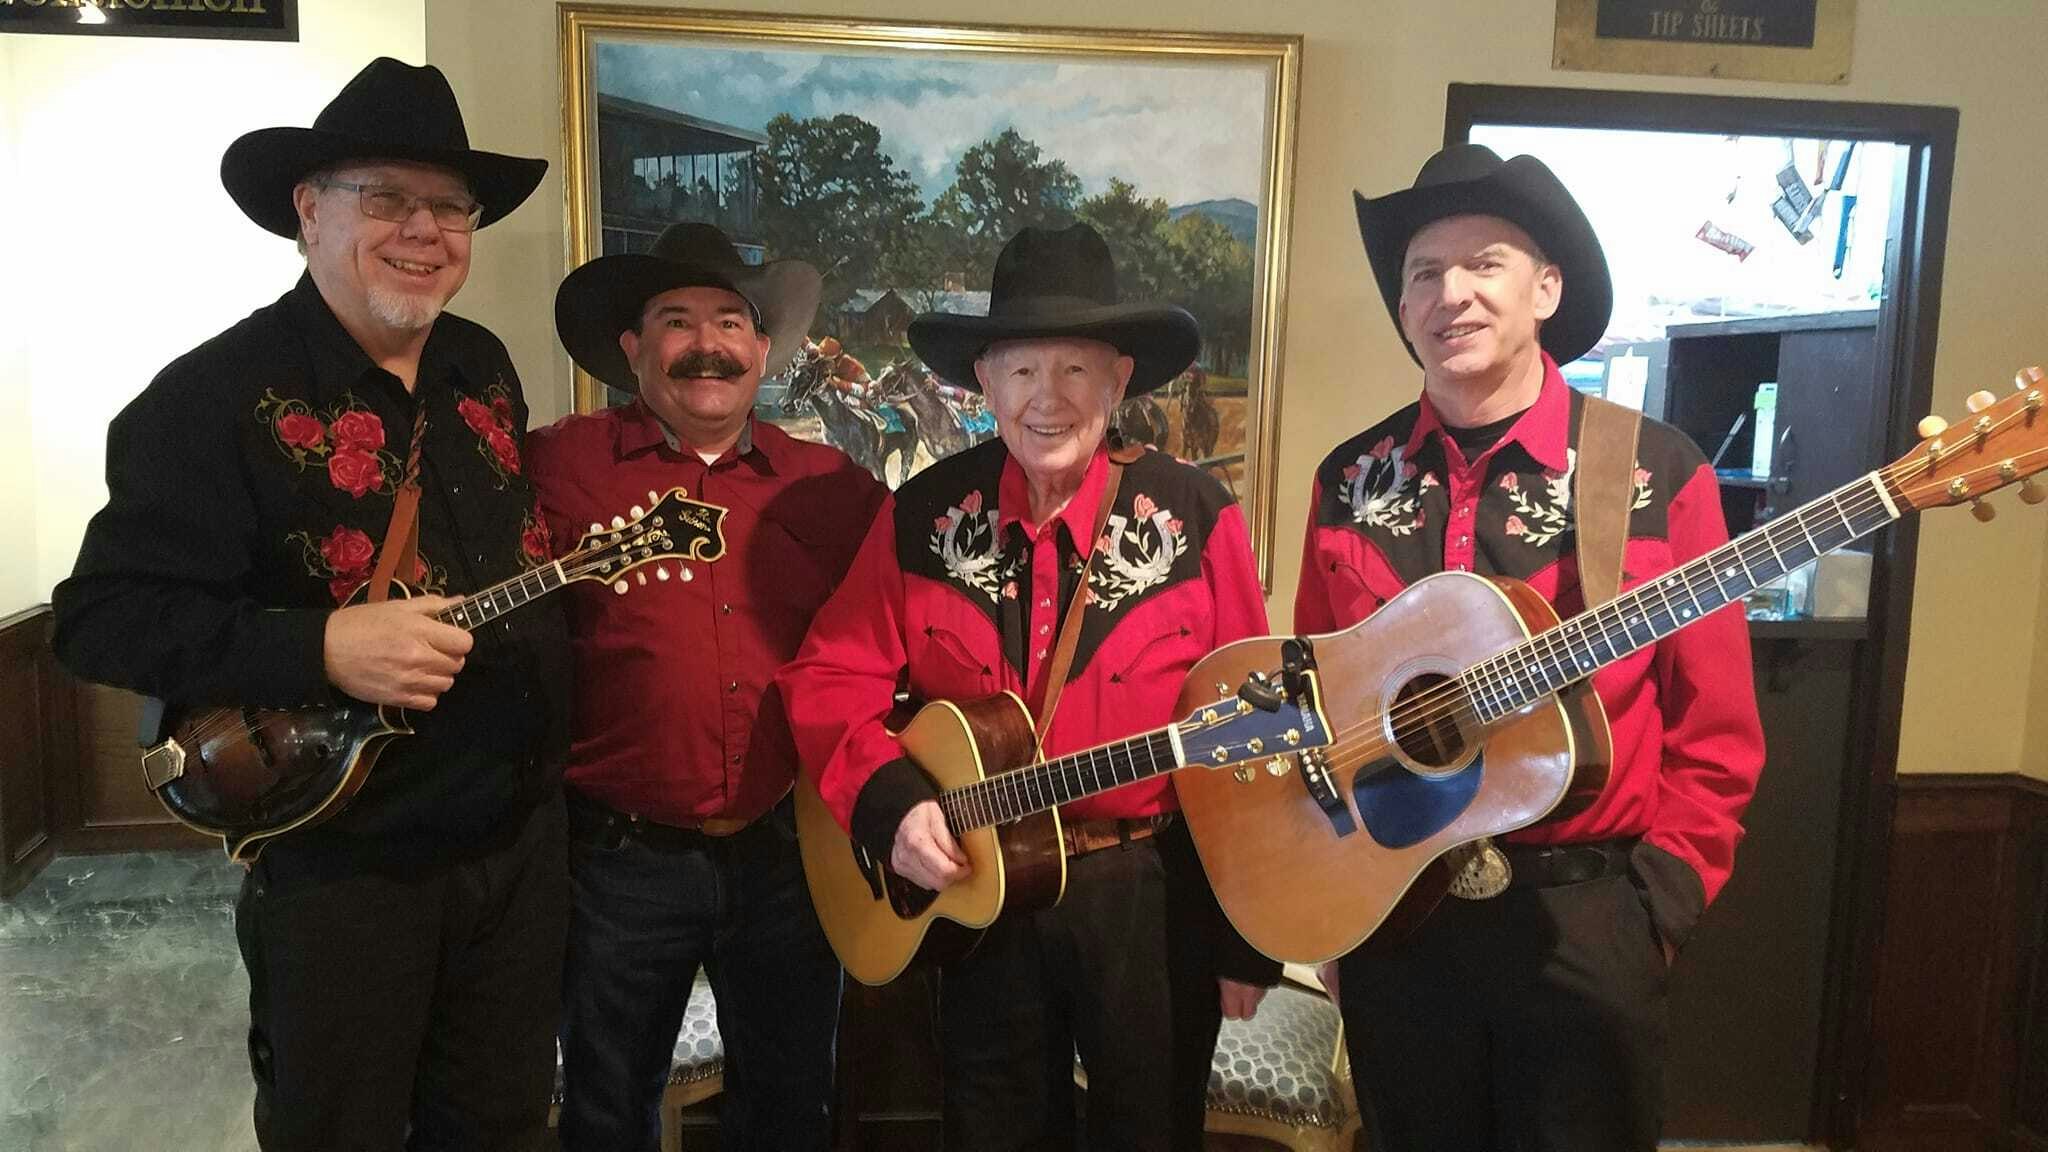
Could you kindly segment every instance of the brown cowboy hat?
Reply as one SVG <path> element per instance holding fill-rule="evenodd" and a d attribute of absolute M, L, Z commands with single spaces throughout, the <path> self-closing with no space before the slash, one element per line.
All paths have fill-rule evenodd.
<path fill-rule="evenodd" d="M 725 234 L 710 224 L 683 221 L 666 227 L 649 253 L 613 254 L 594 259 L 569 274 L 556 293 L 555 312 L 558 337 L 575 362 L 593 376 L 616 389 L 637 394 L 641 385 L 618 342 L 621 332 L 639 327 L 647 300 L 673 289 L 697 286 L 723 288 L 740 296 L 753 308 L 759 328 L 770 336 L 771 345 L 763 377 L 775 375 L 788 365 L 802 345 L 816 312 L 822 287 L 820 274 L 806 262 L 785 259 L 761 265 L 747 265 Z"/>
<path fill-rule="evenodd" d="M 1354 193 L 1359 228 L 1373 272 L 1396 329 L 1400 330 L 1399 306 L 1406 255 L 1414 234 L 1437 220 L 1466 214 L 1501 217 L 1521 227 L 1562 271 L 1564 290 L 1557 312 L 1541 325 L 1540 344 L 1561 365 L 1577 359 L 1596 345 L 1606 329 L 1613 305 L 1613 286 L 1604 253 L 1592 225 L 1572 196 L 1547 166 L 1533 156 L 1521 155 L 1505 161 L 1485 146 L 1463 143 L 1446 146 L 1423 165 L 1410 188 L 1372 199 Z M 1419 364 L 1413 344 L 1402 334 L 1403 343 Z"/>
<path fill-rule="evenodd" d="M 1026 227 L 1002 247 L 993 272 L 988 312 L 986 316 L 933 311 L 917 316 L 907 328 L 911 348 L 938 377 L 959 387 L 980 391 L 973 364 L 993 344 L 1004 341 L 1043 338 L 1085 338 L 1109 343 L 1136 363 L 1125 395 L 1136 396 L 1170 381 L 1191 363 L 1200 350 L 1200 329 L 1192 314 L 1173 306 L 1120 303 L 1112 258 L 1106 243 L 1092 227 L 1079 223 L 1061 230 Z"/>
<path fill-rule="evenodd" d="M 413 66 L 382 56 L 363 68 L 317 116 L 313 128 L 277 127 L 248 132 L 232 143 L 223 156 L 220 176 L 227 191 L 244 213 L 266 230 L 289 239 L 298 235 L 299 223 L 292 197 L 294 187 L 315 170 L 346 161 L 403 161 L 435 165 L 461 173 L 482 209 L 479 227 L 487 226 L 516 209 L 536 188 L 548 166 L 544 159 L 517 157 L 471 149 L 459 107 L 445 76 L 434 66 Z"/>

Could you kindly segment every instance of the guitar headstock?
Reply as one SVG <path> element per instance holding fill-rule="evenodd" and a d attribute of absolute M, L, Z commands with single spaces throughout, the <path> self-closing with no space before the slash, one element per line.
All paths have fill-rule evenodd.
<path fill-rule="evenodd" d="M 686 581 L 694 577 L 683 564 L 665 565 L 662 561 L 715 561 L 726 553 L 721 524 L 729 509 L 689 498 L 685 490 L 677 486 L 665 494 L 647 493 L 651 508 L 632 507 L 627 515 L 615 516 L 610 526 L 594 523 L 580 539 L 578 549 L 560 560 L 564 572 L 569 578 L 606 581 L 621 595 L 629 589 L 628 575 L 645 585 L 649 574 L 635 570 L 652 564 L 655 578 L 665 581 L 677 574 Z"/>
<path fill-rule="evenodd" d="M 1225 695 L 1190 712 L 1177 726 L 1185 765 L 1219 767 L 1251 760 L 1271 759 L 1329 744 L 1333 740 L 1320 697 L 1320 684 L 1305 642 L 1298 638 L 1284 643 L 1285 662 L 1281 670 L 1251 673 L 1234 695 Z"/>
<path fill-rule="evenodd" d="M 1921 445 L 1882 471 L 1895 499 L 1918 510 L 1970 502 L 1979 520 L 1991 520 L 1995 509 L 1980 502 L 1985 495 L 2010 483 L 2021 482 L 2020 498 L 2028 504 L 2038 504 L 2048 494 L 2029 478 L 2048 467 L 2048 378 L 2039 367 L 2031 367 L 2015 375 L 2016 391 L 2001 398 L 1985 390 L 1968 397 L 1969 420 L 1953 425 L 1935 415 L 1920 421 Z"/>

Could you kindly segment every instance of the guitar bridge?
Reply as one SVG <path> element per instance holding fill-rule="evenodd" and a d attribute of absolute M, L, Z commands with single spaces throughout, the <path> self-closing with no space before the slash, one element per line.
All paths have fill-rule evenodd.
<path fill-rule="evenodd" d="M 1352 834 L 1356 829 L 1356 825 L 1336 786 L 1323 748 L 1312 748 L 1301 753 L 1301 776 L 1312 798 L 1330 822 L 1334 832 L 1340 838 Z"/>
<path fill-rule="evenodd" d="M 186 752 L 175 739 L 168 739 L 147 751 L 143 757 L 143 767 L 146 784 L 153 793 L 184 776 Z"/>

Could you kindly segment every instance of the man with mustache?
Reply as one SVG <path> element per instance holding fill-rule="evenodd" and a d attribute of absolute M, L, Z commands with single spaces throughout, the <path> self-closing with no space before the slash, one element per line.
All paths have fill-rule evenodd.
<path fill-rule="evenodd" d="M 825 1148 L 841 973 L 812 911 L 797 852 L 789 791 L 797 769 L 786 720 L 768 679 L 794 654 L 814 613 L 843 575 L 885 491 L 837 449 L 795 439 L 752 413 L 761 378 L 783 369 L 801 345 L 819 300 L 819 274 L 796 260 L 747 267 L 724 235 L 708 224 L 673 224 L 648 254 L 601 256 L 568 276 L 555 299 L 558 336 L 577 364 L 633 401 L 534 432 L 531 449 L 535 479 L 557 550 L 568 551 L 584 530 L 673 487 L 726 509 L 723 559 L 667 563 L 625 595 L 588 583 L 568 591 L 577 683 L 568 783 L 573 916 L 565 976 L 563 1145 L 568 1151 L 653 1152 L 659 1141 L 658 1104 L 680 1024 L 700 966 L 713 986 L 725 1055 L 721 1148 L 792 1150 Z"/>
<path fill-rule="evenodd" d="M 410 708 L 417 733 L 391 743 L 362 789 L 337 817 L 270 841 L 244 881 L 235 921 L 249 980 L 256 1137 L 265 1149 L 535 1149 L 545 1146 L 567 901 L 559 775 L 566 746 L 567 646 L 558 602 L 543 600 L 472 633 L 432 618 L 458 596 L 548 562 L 521 457 L 526 411 L 519 380 L 499 339 L 443 309 L 468 274 L 473 232 L 510 214 L 538 185 L 546 162 L 471 150 L 454 96 L 439 70 L 374 60 L 305 128 L 269 128 L 240 137 L 221 162 L 226 191 L 259 227 L 300 243 L 307 271 L 286 295 L 171 364 L 113 421 L 107 443 L 108 504 L 90 523 L 73 574 L 55 592 L 58 655 L 82 676 L 160 696 L 176 707 L 296 708 L 359 701 Z M 385 553 L 397 564 L 407 537 L 416 539 L 416 564 L 396 574 L 431 594 L 343 607 Z M 401 488 L 418 491 L 417 517 L 404 515 Z"/>

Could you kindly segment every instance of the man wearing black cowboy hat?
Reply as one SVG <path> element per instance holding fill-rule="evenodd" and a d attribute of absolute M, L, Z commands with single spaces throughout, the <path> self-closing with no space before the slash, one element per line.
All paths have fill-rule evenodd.
<path fill-rule="evenodd" d="M 1112 452 L 1106 434 L 1117 403 L 1171 381 L 1199 351 L 1196 321 L 1181 308 L 1119 303 L 1109 249 L 1093 230 L 1078 224 L 1061 232 L 1027 228 L 1005 245 L 996 264 L 988 316 L 925 313 L 909 326 L 911 347 L 942 380 L 983 393 L 996 419 L 998 438 L 934 464 L 901 487 L 876 520 L 848 578 L 819 614 L 799 656 L 778 678 L 805 761 L 829 810 L 862 846 L 908 881 L 937 890 L 965 876 L 967 863 L 922 775 L 883 725 L 899 681 L 918 699 L 967 700 L 1010 689 L 1030 702 L 1046 755 L 1070 753 L 1168 723 L 1187 670 L 1217 645 L 1266 632 L 1264 605 L 1240 508 L 1214 479 L 1157 451 Z M 939 1006 L 947 1146 L 956 1149 L 1073 1147 L 1072 1062 L 1076 1050 L 1088 1074 L 1086 1146 L 1099 1149 L 1199 1149 L 1209 1065 L 1222 1012 L 1248 1016 L 1278 971 L 1227 932 L 1188 839 L 1168 777 L 1159 776 L 1062 805 L 1068 857 L 1064 897 L 1052 910 L 1000 918 L 970 955 L 943 969 Z"/>
<path fill-rule="evenodd" d="M 1589 808 L 1476 850 L 1474 880 L 1452 893 L 1486 898 L 1446 900 L 1412 935 L 1351 953 L 1325 978 L 1341 999 L 1355 1082 L 1376 1150 L 1505 1149 L 1599 1152 L 1653 1149 L 1660 1127 L 1665 971 L 1699 914 L 1726 881 L 1763 754 L 1743 616 L 1723 612 L 1605 668 L 1592 681 L 1610 723 L 1616 760 L 1606 787 Z M 1631 585 L 1707 552 L 1727 540 L 1714 473 L 1695 446 L 1668 425 L 1607 409 L 1636 439 L 1586 456 L 1617 461 L 1611 480 L 1576 475 L 1588 436 L 1589 399 L 1566 386 L 1557 366 L 1586 354 L 1604 334 L 1613 298 L 1606 263 L 1589 220 L 1542 162 L 1461 143 L 1430 159 L 1410 189 L 1356 203 L 1365 248 L 1390 314 L 1423 375 L 1423 397 L 1333 450 L 1317 471 L 1296 605 L 1296 629 L 1322 633 L 1355 624 L 1421 577 L 1451 569 L 1524 580 L 1568 617 L 1584 608 L 1578 557 L 1615 565 Z M 1624 488 L 1585 501 L 1588 518 L 1612 509 L 1614 558 L 1579 551 L 1580 479 Z"/>
<path fill-rule="evenodd" d="M 660 1096 L 697 971 L 703 967 L 713 989 L 725 1051 L 721 1147 L 790 1151 L 827 1147 L 840 971 L 811 906 L 796 848 L 789 792 L 798 767 L 778 699 L 763 689 L 795 651 L 818 607 L 845 573 L 885 490 L 838 449 L 797 439 L 752 414 L 761 377 L 782 371 L 802 344 L 819 302 L 819 273 L 792 259 L 748 267 L 722 232 L 707 224 L 676 223 L 646 253 L 603 256 L 570 273 L 555 297 L 558 335 L 576 363 L 633 402 L 538 430 L 531 439 L 533 474 L 554 540 L 563 545 L 589 525 L 674 486 L 724 508 L 725 555 L 716 562 L 666 565 L 628 595 L 587 583 L 568 592 L 578 680 L 567 782 L 573 910 L 564 989 L 562 1142 L 567 1152 L 654 1152 Z"/>
<path fill-rule="evenodd" d="M 260 227 L 302 243 L 307 273 L 281 298 L 170 364 L 112 423 L 107 448 L 108 505 L 91 521 L 73 574 L 55 593 L 58 653 L 80 675 L 162 697 L 176 707 L 298 708 L 356 700 L 408 708 L 417 733 L 391 742 L 355 799 L 334 818 L 272 840 L 248 872 L 237 909 L 237 931 L 249 976 L 256 1135 L 265 1149 L 538 1148 L 545 1141 L 567 904 L 559 775 L 566 748 L 567 642 L 557 602 L 534 603 L 473 634 L 433 618 L 457 597 L 550 561 L 521 459 L 527 408 L 504 346 L 484 328 L 441 311 L 469 272 L 472 232 L 514 210 L 536 187 L 546 163 L 470 149 L 454 95 L 439 71 L 381 58 L 362 70 L 308 128 L 272 128 L 240 137 L 221 162 L 227 192 Z M 426 590 L 418 598 L 342 606 L 404 537 L 416 541 L 416 563 L 395 575 Z"/>

